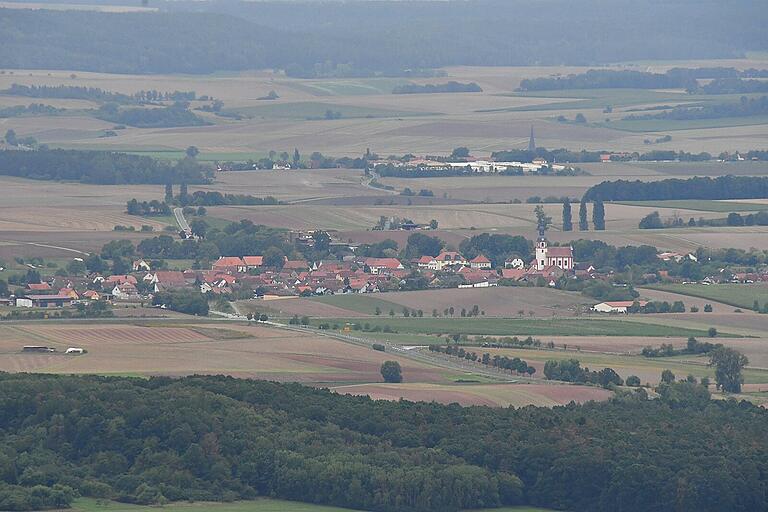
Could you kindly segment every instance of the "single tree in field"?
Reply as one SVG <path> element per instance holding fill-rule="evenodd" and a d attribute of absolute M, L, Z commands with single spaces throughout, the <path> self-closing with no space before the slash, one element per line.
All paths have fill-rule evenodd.
<path fill-rule="evenodd" d="M 668 384 L 673 383 L 675 379 L 675 375 L 674 374 L 671 370 L 666 369 L 662 371 L 661 377 L 661 381 L 664 383 Z"/>
<path fill-rule="evenodd" d="M 592 213 L 594 229 L 597 230 L 605 230 L 605 211 L 603 202 L 600 200 L 596 200 L 593 205 L 593 211 Z"/>
<path fill-rule="evenodd" d="M 185 151 L 186 155 L 190 158 L 196 158 L 197 155 L 198 157 L 199 152 L 198 148 L 195 146 L 190 146 Z"/>
<path fill-rule="evenodd" d="M 171 204 L 173 201 L 173 187 L 172 183 L 166 183 L 165 186 L 165 193 L 164 200 L 167 204 Z"/>
<path fill-rule="evenodd" d="M 390 383 L 397 383 L 402 382 L 402 372 L 400 364 L 396 361 L 385 361 L 381 367 L 381 374 L 385 382 Z"/>
<path fill-rule="evenodd" d="M 292 162 L 294 170 L 295 169 L 299 167 L 301 160 L 300 154 L 298 148 L 295 148 L 294 150 Z"/>
<path fill-rule="evenodd" d="M 551 217 L 547 216 L 542 205 L 537 205 L 534 210 L 537 222 L 537 226 L 539 233 L 544 233 L 552 222 Z"/>
<path fill-rule="evenodd" d="M 588 220 L 587 203 L 583 198 L 580 203 L 579 212 L 579 231 L 588 231 Z"/>
<path fill-rule="evenodd" d="M 562 220 L 563 221 L 562 226 L 563 231 L 573 231 L 572 218 L 572 214 L 570 200 L 566 197 L 563 203 Z"/>
<path fill-rule="evenodd" d="M 742 370 L 749 362 L 747 357 L 734 349 L 725 347 L 719 347 L 710 353 L 710 366 L 714 366 L 716 371 L 715 374 L 716 387 L 724 391 L 734 393 L 740 393 L 743 380 Z"/>

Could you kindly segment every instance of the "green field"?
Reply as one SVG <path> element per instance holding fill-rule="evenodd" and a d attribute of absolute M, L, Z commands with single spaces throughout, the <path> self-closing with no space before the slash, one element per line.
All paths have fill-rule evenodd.
<path fill-rule="evenodd" d="M 655 201 L 618 201 L 615 203 L 632 206 L 681 209 L 714 212 L 721 212 L 725 213 L 734 212 L 738 212 L 761 211 L 768 210 L 768 204 L 747 203 L 728 201 L 704 200 L 659 200 Z"/>
<path fill-rule="evenodd" d="M 394 310 L 396 313 L 400 313 L 403 307 L 402 305 L 375 297 L 365 296 L 358 294 L 351 295 L 345 294 L 340 295 L 333 295 L 314 298 L 310 300 L 322 303 L 328 304 L 359 313 L 375 315 L 377 306 L 380 310 L 382 315 L 387 315 L 390 310 Z"/>
<path fill-rule="evenodd" d="M 211 503 L 207 502 L 195 503 L 175 503 L 166 505 L 161 508 L 150 506 L 143 506 L 127 504 L 110 501 L 83 498 L 75 501 L 71 510 L 75 512 L 149 512 L 155 510 L 162 510 L 166 512 L 299 512 L 344 512 L 350 509 L 271 499 L 261 499 L 249 501 L 226 503 Z"/>
<path fill-rule="evenodd" d="M 529 362 L 533 361 L 544 362 L 548 360 L 554 360 L 577 359 L 582 365 L 594 370 L 606 367 L 612 368 L 625 377 L 632 374 L 660 376 L 663 369 L 669 369 L 678 377 L 683 377 L 690 374 L 698 378 L 708 377 L 714 382 L 714 369 L 707 366 L 708 360 L 707 356 L 683 356 L 664 358 L 647 358 L 637 355 L 604 354 L 591 352 L 559 351 L 524 349 L 494 349 L 494 354 L 502 354 L 511 357 L 518 357 Z M 760 369 L 749 368 L 742 370 L 746 383 L 757 384 L 768 383 L 768 371 Z"/>
<path fill-rule="evenodd" d="M 347 119 L 354 118 L 393 118 L 415 116 L 432 115 L 428 113 L 409 111 L 402 111 L 316 102 L 297 102 L 293 103 L 278 103 L 224 110 L 226 113 L 237 114 L 249 117 L 273 120 L 320 120 L 325 119 L 326 112 L 330 110 L 339 114 L 341 118 Z"/>
<path fill-rule="evenodd" d="M 194 503 L 176 503 L 165 505 L 161 507 L 133 505 L 110 501 L 82 498 L 75 501 L 70 511 L 75 512 L 148 512 L 160 510 L 167 512 L 300 512 L 349 512 L 351 509 L 272 499 L 261 499 L 249 501 L 226 503 L 212 503 L 208 502 Z M 498 512 L 549 512 L 547 509 L 528 507 L 506 507 L 484 510 Z"/>
<path fill-rule="evenodd" d="M 752 309 L 755 300 L 759 301 L 760 307 L 768 301 L 768 285 L 764 284 L 715 284 L 711 285 L 691 284 L 668 284 L 649 286 L 647 288 L 663 291 L 672 292 L 680 294 L 707 299 L 746 309 Z"/>
<path fill-rule="evenodd" d="M 410 318 L 384 316 L 364 319 L 340 318 L 312 319 L 311 323 L 315 326 L 322 323 L 343 325 L 347 323 L 364 325 L 368 323 L 371 328 L 388 326 L 393 330 L 399 333 L 430 334 L 456 334 L 502 336 L 632 336 L 675 337 L 706 336 L 707 332 L 703 330 L 622 320 L 561 318 L 545 319 L 479 318 Z M 733 336 L 722 332 L 722 336 Z"/>
<path fill-rule="evenodd" d="M 685 130 L 732 127 L 741 126 L 762 125 L 768 123 L 768 116 L 747 116 L 743 117 L 727 117 L 711 119 L 678 120 L 660 119 L 618 120 L 596 124 L 597 126 L 625 131 L 636 132 L 651 132 Z"/>

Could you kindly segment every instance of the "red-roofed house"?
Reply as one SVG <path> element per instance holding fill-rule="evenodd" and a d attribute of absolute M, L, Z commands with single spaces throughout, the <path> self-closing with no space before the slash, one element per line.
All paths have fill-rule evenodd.
<path fill-rule="evenodd" d="M 51 286 L 46 282 L 39 283 L 28 283 L 25 288 L 29 291 L 38 293 L 47 292 L 52 290 Z"/>
<path fill-rule="evenodd" d="M 248 271 L 249 270 L 261 267 L 263 264 L 263 256 L 244 256 L 242 259 Z"/>
<path fill-rule="evenodd" d="M 289 260 L 284 263 L 283 270 L 306 270 L 310 267 L 307 261 L 301 260 Z"/>
<path fill-rule="evenodd" d="M 474 269 L 491 269 L 491 262 L 488 258 L 481 254 L 470 260 L 470 267 Z"/>
<path fill-rule="evenodd" d="M 400 270 L 404 269 L 404 267 L 400 261 L 396 258 L 365 258 L 363 261 L 364 265 L 368 266 L 372 274 L 378 274 L 382 272 Z"/>
<path fill-rule="evenodd" d="M 233 273 L 241 272 L 243 273 L 247 271 L 247 266 L 241 257 L 220 257 L 212 266 L 212 270 Z"/>

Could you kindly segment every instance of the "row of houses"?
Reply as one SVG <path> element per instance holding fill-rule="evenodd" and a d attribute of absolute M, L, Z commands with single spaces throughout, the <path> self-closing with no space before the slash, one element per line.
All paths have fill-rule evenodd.
<path fill-rule="evenodd" d="M 553 171 L 563 171 L 571 168 L 562 164 L 548 163 L 544 158 L 536 158 L 529 162 L 507 161 L 495 161 L 491 159 L 473 159 L 449 162 L 427 158 L 416 158 L 405 162 L 398 160 L 379 160 L 371 163 L 370 168 L 374 172 L 380 167 L 387 167 L 406 170 L 415 170 L 422 169 L 432 171 L 464 171 L 479 174 L 494 174 L 510 172 L 533 173 L 538 173 L 545 169 Z"/>

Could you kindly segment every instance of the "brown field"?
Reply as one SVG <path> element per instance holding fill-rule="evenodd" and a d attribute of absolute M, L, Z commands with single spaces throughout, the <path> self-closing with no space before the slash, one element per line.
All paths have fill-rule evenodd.
<path fill-rule="evenodd" d="M 228 374 L 232 376 L 313 383 L 362 382 L 380 382 L 379 368 L 383 361 L 389 359 L 399 360 L 405 379 L 417 382 L 443 382 L 442 370 L 365 348 L 348 344 L 325 337 L 258 327 L 227 324 L 224 335 L 212 328 L 223 328 L 223 323 L 172 327 L 145 326 L 124 324 L 38 324 L 0 325 L 3 334 L 0 343 L 0 371 L 31 371 L 53 373 L 83 373 L 151 375 Z M 20 352 L 23 345 L 44 345 L 54 347 L 60 352 L 74 346 L 89 350 L 85 356 L 65 356 L 61 354 L 30 354 Z"/>
<path fill-rule="evenodd" d="M 611 395 L 609 391 L 594 387 L 570 385 L 531 384 L 449 385 L 426 384 L 379 384 L 338 386 L 331 389 L 341 394 L 366 395 L 375 400 L 396 400 L 403 399 L 413 401 L 433 401 L 445 403 L 458 403 L 465 406 L 480 405 L 503 407 L 522 407 L 532 404 L 543 406 L 552 406 L 563 405 L 573 401 L 578 403 L 607 400 Z"/>

